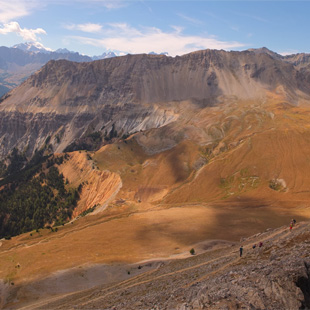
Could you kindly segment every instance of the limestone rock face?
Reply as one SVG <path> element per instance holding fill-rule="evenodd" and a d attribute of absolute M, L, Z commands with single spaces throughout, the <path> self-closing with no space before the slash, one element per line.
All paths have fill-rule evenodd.
<path fill-rule="evenodd" d="M 217 105 L 220 99 L 232 97 L 241 99 L 264 98 L 266 92 L 280 90 L 290 103 L 298 105 L 301 97 L 304 101 L 310 97 L 309 75 L 306 71 L 297 69 L 292 63 L 272 57 L 267 53 L 256 53 L 251 51 L 237 52 L 230 52 L 211 50 L 205 50 L 174 58 L 161 55 L 130 55 L 91 62 L 77 63 L 64 60 L 51 61 L 35 74 L 5 96 L 0 103 L 0 142 L 2 146 L 0 157 L 5 157 L 15 146 L 22 151 L 26 149 L 29 156 L 49 138 L 54 152 L 60 152 L 76 139 L 96 130 L 108 135 L 113 126 L 119 135 L 128 134 L 153 128 L 159 128 L 175 121 L 181 116 L 184 118 L 188 117 L 188 110 L 181 108 L 183 102 L 190 102 L 193 108 L 200 109 L 212 105 Z"/>

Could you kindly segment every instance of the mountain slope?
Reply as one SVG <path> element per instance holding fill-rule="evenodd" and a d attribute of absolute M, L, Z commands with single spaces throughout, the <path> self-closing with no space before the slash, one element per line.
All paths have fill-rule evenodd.
<path fill-rule="evenodd" d="M 133 133 L 137 131 L 161 127 L 181 117 L 186 118 L 190 110 L 197 110 L 212 105 L 217 105 L 233 96 L 243 100 L 248 99 L 257 99 L 264 101 L 268 91 L 282 94 L 283 99 L 295 105 L 301 104 L 309 98 L 310 90 L 308 76 L 299 71 L 291 64 L 277 60 L 266 54 L 256 54 L 252 52 L 230 52 L 206 50 L 174 58 L 163 56 L 145 55 L 125 56 L 87 63 L 75 63 L 64 61 L 52 61 L 17 88 L 10 92 L 0 105 L 1 123 L 0 140 L 3 146 L 0 156 L 5 157 L 15 145 L 21 150 L 27 148 L 27 154 L 31 154 L 50 136 L 52 145 L 56 152 L 62 151 L 77 138 L 99 130 L 103 136 L 109 134 L 113 126 L 119 135 Z M 7 128 L 14 122 L 21 129 L 8 132 Z"/>
<path fill-rule="evenodd" d="M 309 82 L 307 72 L 268 53 L 211 51 L 206 50 L 174 58 L 155 55 L 132 55 L 87 63 L 73 63 L 63 60 L 50 62 L 4 98 L 0 104 L 0 125 L 1 158 L 5 158 L 15 146 L 29 157 L 38 149 L 49 153 L 66 151 L 66 161 L 55 164 L 66 180 L 66 187 L 80 188 L 80 199 L 71 222 L 51 229 L 43 228 L 1 241 L 0 264 L 0 279 L 14 287 L 8 301 L 13 303 L 16 295 L 22 301 L 24 289 L 36 290 L 43 279 L 60 270 L 75 268 L 79 278 L 77 289 L 84 288 L 83 276 L 92 274 L 85 265 L 122 263 L 122 279 L 128 275 L 127 264 L 163 257 L 180 256 L 207 240 L 227 240 L 219 244 L 234 242 L 267 229 L 287 225 L 293 217 L 299 222 L 310 218 L 309 140 L 310 130 Z M 290 278 L 287 284 L 281 285 L 271 277 L 283 280 L 285 276 L 278 271 L 283 261 L 278 261 L 269 253 L 275 248 L 277 254 L 285 256 L 292 252 L 292 265 L 298 264 L 297 278 L 306 278 L 303 261 L 293 259 L 299 249 L 308 250 L 300 234 L 300 247 L 294 248 L 292 236 L 283 228 L 266 238 L 266 252 L 248 256 L 247 265 L 238 259 L 237 248 L 226 248 L 219 256 L 213 251 L 215 261 L 204 264 L 209 255 L 197 257 L 197 267 L 206 266 L 200 277 L 192 278 L 194 268 L 180 267 L 171 264 L 173 270 L 158 270 L 174 277 L 172 281 L 160 282 L 157 277 L 142 283 L 134 282 L 124 289 L 137 288 L 143 292 L 142 284 L 154 283 L 165 286 L 176 298 L 167 296 L 167 304 L 155 294 L 150 295 L 149 303 L 158 298 L 163 309 L 185 306 L 169 283 L 173 283 L 194 309 L 201 302 L 217 308 L 227 301 L 231 308 L 249 305 L 248 300 L 252 300 L 256 308 L 262 308 L 274 300 L 280 305 L 292 302 L 293 306 L 308 305 L 295 284 L 298 280 Z M 277 270 L 275 274 L 269 269 L 258 268 L 272 282 L 253 282 L 256 277 L 243 278 L 242 273 L 252 273 L 251 264 L 253 258 L 269 262 Z M 219 278 L 224 284 L 228 276 L 220 274 L 228 266 L 241 282 L 231 289 L 224 285 L 226 291 L 222 291 L 216 282 Z M 88 291 L 76 297 L 80 307 L 100 307 L 101 293 L 96 292 L 98 298 L 89 305 Z M 186 291 L 196 279 L 201 279 L 204 298 L 197 297 L 195 289 Z M 209 303 L 206 294 L 208 277 L 213 279 L 214 294 Z M 112 289 L 104 303 L 118 302 L 117 292 Z M 245 242 L 247 253 L 252 243 L 260 241 L 258 236 Z M 226 297 L 227 292 L 233 296 L 242 295 L 242 301 Z M 178 282 L 175 276 L 184 275 L 186 282 Z M 276 249 L 272 240 L 286 245 Z M 241 284 L 245 282 L 253 289 L 247 290 Z M 148 306 L 136 304 L 130 293 L 135 308 Z M 216 270 L 215 274 L 208 272 L 210 267 Z M 265 293 L 259 293 L 262 287 L 267 288 Z M 69 296 L 68 303 L 76 306 Z"/>
<path fill-rule="evenodd" d="M 102 274 L 101 280 L 103 284 L 92 287 L 73 293 L 67 288 L 76 283 L 83 283 L 79 278 L 83 273 L 85 285 L 92 280 L 98 281 L 91 267 L 78 270 L 65 271 L 62 275 L 52 276 L 38 283 L 28 283 L 28 289 L 21 287 L 13 290 L 6 300 L 7 306 L 3 309 L 67 309 L 71 308 L 86 309 L 173 309 L 236 309 L 240 308 L 271 309 L 307 309 L 310 305 L 309 291 L 310 279 L 309 266 L 310 262 L 309 249 L 309 222 L 304 222 L 296 224 L 291 233 L 287 226 L 273 230 L 269 229 L 256 235 L 242 240 L 244 251 L 242 257 L 239 257 L 239 244 L 227 244 L 218 242 L 208 243 L 196 248 L 198 252 L 196 256 L 184 259 L 151 261 L 145 261 L 135 265 L 120 266 L 112 266 L 110 271 L 114 276 L 109 275 L 109 271 L 103 266 L 98 265 L 93 267 L 96 272 Z M 34 289 L 38 286 L 42 287 L 40 293 Z M 50 296 L 42 288 L 49 288 Z M 67 285 L 60 289 L 62 281 Z M 258 245 L 253 249 L 253 244 Z M 258 246 L 262 241 L 262 247 Z M 126 270 L 131 271 L 129 275 Z"/>

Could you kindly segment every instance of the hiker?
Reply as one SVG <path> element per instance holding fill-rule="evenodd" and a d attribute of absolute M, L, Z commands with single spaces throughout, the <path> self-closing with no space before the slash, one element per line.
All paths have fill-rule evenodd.
<path fill-rule="evenodd" d="M 292 231 L 293 225 L 291 222 L 290 227 L 290 233 Z"/>
<path fill-rule="evenodd" d="M 256 244 L 255 243 L 252 247 L 254 250 L 256 248 Z"/>
<path fill-rule="evenodd" d="M 295 219 L 291 220 L 293 221 L 293 225 L 297 224 L 296 223 L 296 220 Z"/>
<path fill-rule="evenodd" d="M 262 247 L 263 243 L 261 241 L 259 244 L 259 247 Z"/>
<path fill-rule="evenodd" d="M 243 251 L 243 246 L 241 246 L 239 250 L 240 252 L 240 257 L 242 257 Z"/>

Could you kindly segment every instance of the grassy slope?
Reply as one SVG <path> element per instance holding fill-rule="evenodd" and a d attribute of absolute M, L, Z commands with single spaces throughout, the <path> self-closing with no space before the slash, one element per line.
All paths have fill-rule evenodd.
<path fill-rule="evenodd" d="M 82 199 L 86 204 L 80 206 L 80 211 L 93 206 L 94 202 L 102 204 L 108 201 L 108 206 L 102 213 L 86 217 L 60 228 L 56 234 L 46 231 L 18 236 L 9 241 L 2 241 L 0 257 L 0 278 L 18 283 L 48 274 L 54 271 L 89 263 L 134 262 L 145 259 L 172 255 L 188 251 L 195 243 L 208 239 L 238 240 L 269 227 L 276 227 L 288 223 L 292 217 L 302 220 L 310 217 L 309 194 L 309 139 L 310 109 L 306 107 L 294 107 L 284 103 L 283 98 L 271 95 L 265 103 L 253 102 L 231 103 L 218 107 L 204 109 L 190 119 L 182 120 L 185 134 L 192 139 L 185 140 L 172 149 L 148 155 L 135 139 L 104 147 L 87 160 L 85 153 L 74 153 L 68 165 L 59 168 L 73 184 L 92 180 L 83 188 Z M 269 188 L 271 179 L 283 179 L 286 185 L 276 191 Z M 100 175 L 108 169 L 111 182 L 100 182 Z M 178 124 L 166 128 L 171 132 Z M 147 136 L 149 132 L 136 134 Z M 18 262 L 22 268 L 14 268 Z M 96 196 L 97 192 L 101 194 L 100 199 Z M 92 193 L 88 201 L 88 192 Z M 162 128 L 161 133 L 167 129 Z"/>

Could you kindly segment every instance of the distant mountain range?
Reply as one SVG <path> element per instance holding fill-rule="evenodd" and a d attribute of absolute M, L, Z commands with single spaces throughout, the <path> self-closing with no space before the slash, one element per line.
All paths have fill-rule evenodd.
<path fill-rule="evenodd" d="M 48 48 L 45 48 L 41 43 L 27 42 L 25 43 L 18 44 L 11 47 L 0 47 L 0 97 L 18 85 L 48 62 L 48 61 L 53 60 L 65 59 L 70 61 L 79 62 L 88 62 L 119 56 L 114 51 L 105 52 L 100 55 L 91 57 L 86 55 L 82 55 L 77 52 L 71 51 L 65 48 L 60 48 L 54 51 Z M 159 55 L 169 55 L 165 52 Z M 156 53 L 152 52 L 149 54 L 156 55 Z"/>
<path fill-rule="evenodd" d="M 10 48 L 2 46 L 0 49 L 0 96 L 17 86 L 49 61 L 52 60 L 65 59 L 77 62 L 88 62 L 93 61 L 91 57 L 80 55 L 79 53 L 75 53 L 64 50 L 53 51 L 49 51 L 38 46 L 29 44 L 20 44 Z"/>
<path fill-rule="evenodd" d="M 21 50 L 25 52 L 31 52 L 35 53 L 52 54 L 54 53 L 59 54 L 79 54 L 80 56 L 87 57 L 91 60 L 96 60 L 119 56 L 117 54 L 111 51 L 106 53 L 106 52 L 99 56 L 92 56 L 94 57 L 82 55 L 76 52 L 68 50 L 69 49 L 64 48 L 60 48 L 54 51 L 51 49 L 45 47 L 41 44 L 37 42 L 25 42 L 27 43 L 23 43 L 15 45 L 11 48 L 15 48 Z"/>

